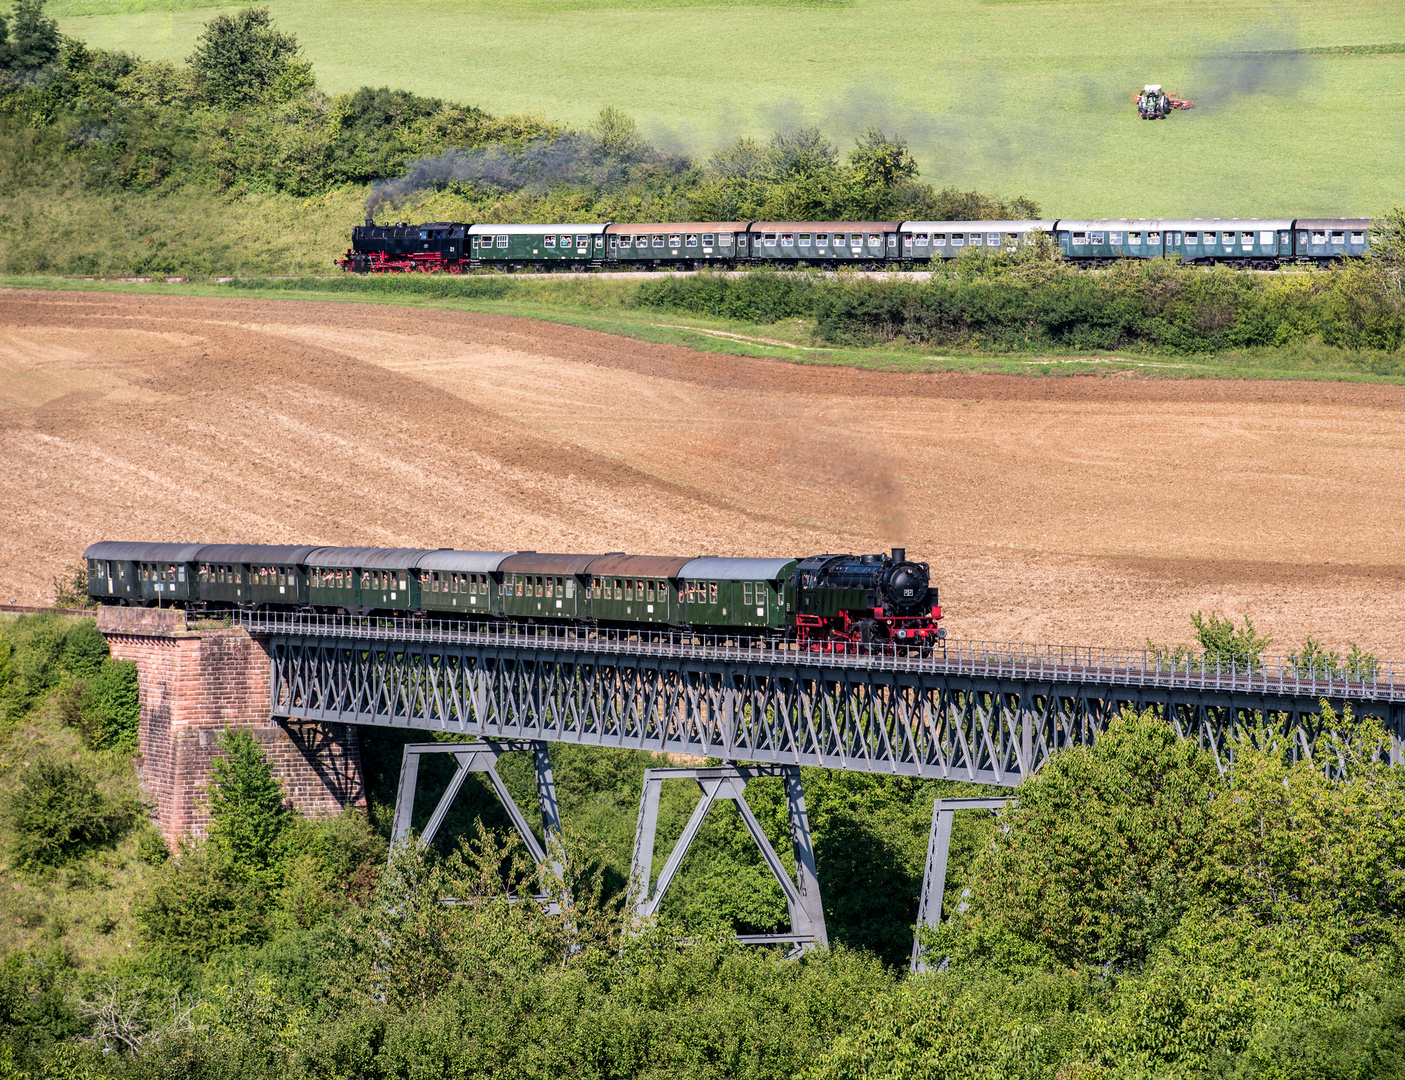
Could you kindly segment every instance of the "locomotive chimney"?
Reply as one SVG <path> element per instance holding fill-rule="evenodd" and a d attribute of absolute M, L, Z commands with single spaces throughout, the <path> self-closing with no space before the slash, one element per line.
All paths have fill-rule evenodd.
<path fill-rule="evenodd" d="M 905 561 L 905 548 L 899 547 L 894 547 L 892 550 L 892 560 L 894 564 L 899 564 Z"/>
<path fill-rule="evenodd" d="M 365 224 L 369 227 L 374 225 L 373 215 L 368 211 Z"/>

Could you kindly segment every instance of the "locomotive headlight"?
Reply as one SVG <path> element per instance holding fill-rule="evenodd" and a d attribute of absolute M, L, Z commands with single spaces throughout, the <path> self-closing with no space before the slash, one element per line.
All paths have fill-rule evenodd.
<path fill-rule="evenodd" d="M 945 628 L 937 628 L 936 635 L 939 640 L 944 640 L 947 636 L 947 632 Z"/>

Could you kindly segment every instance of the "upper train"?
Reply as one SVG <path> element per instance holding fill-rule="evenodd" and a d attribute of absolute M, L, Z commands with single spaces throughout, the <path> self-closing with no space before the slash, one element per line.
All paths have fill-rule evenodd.
<path fill-rule="evenodd" d="M 909 561 L 900 547 L 888 555 L 827 554 L 804 558 L 696 558 L 612 553 L 600 555 L 523 552 L 473 552 L 444 549 L 100 542 L 87 549 L 88 596 L 99 603 L 144 606 L 172 605 L 200 610 L 234 609 L 573 624 L 785 638 L 805 644 L 880 642 L 928 647 L 945 636 L 936 587 L 931 584 L 928 564 Z"/>
<path fill-rule="evenodd" d="M 1336 260 L 1362 257 L 1368 249 L 1371 219 L 1134 219 L 916 222 L 771 222 L 755 221 L 623 224 L 469 224 L 453 222 L 355 226 L 349 250 L 335 262 L 348 272 L 458 272 L 480 268 L 512 270 L 671 268 L 782 266 L 873 269 L 917 267 L 971 252 L 1012 251 L 1042 232 L 1054 242 L 1067 260 L 1089 267 L 1121 260 L 1173 256 L 1192 265 L 1226 264 L 1267 270 L 1294 263 L 1327 265 Z"/>

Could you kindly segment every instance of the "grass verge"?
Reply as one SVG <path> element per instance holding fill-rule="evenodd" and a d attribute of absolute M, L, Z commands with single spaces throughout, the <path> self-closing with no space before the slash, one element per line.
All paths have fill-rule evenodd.
<path fill-rule="evenodd" d="M 1204 357 L 1166 356 L 1044 350 L 1039 353 L 1004 354 L 958 351 L 940 354 L 912 346 L 816 346 L 813 318 L 793 318 L 762 324 L 629 306 L 640 282 L 587 275 L 520 277 L 467 275 L 462 277 L 239 279 L 229 282 L 144 282 L 0 276 L 0 287 L 291 301 L 346 302 L 465 311 L 537 319 L 636 339 L 718 353 L 812 364 L 905 372 L 968 372 L 1035 376 L 1112 375 L 1137 378 L 1247 378 L 1395 383 L 1405 382 L 1405 356 L 1358 353 L 1310 342 L 1278 349 L 1256 349 Z"/>

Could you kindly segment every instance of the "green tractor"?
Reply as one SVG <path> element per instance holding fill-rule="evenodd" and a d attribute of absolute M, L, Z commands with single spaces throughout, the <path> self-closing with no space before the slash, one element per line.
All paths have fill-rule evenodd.
<path fill-rule="evenodd" d="M 1147 84 L 1139 94 L 1133 94 L 1131 99 L 1138 107 L 1140 118 L 1149 120 L 1166 119 L 1172 109 L 1189 109 L 1195 107 L 1193 102 L 1165 92 L 1160 84 Z"/>
<path fill-rule="evenodd" d="M 1142 119 L 1164 119 L 1169 115 L 1170 109 L 1169 98 L 1160 85 L 1147 84 L 1144 88 L 1137 100 L 1139 114 Z"/>

